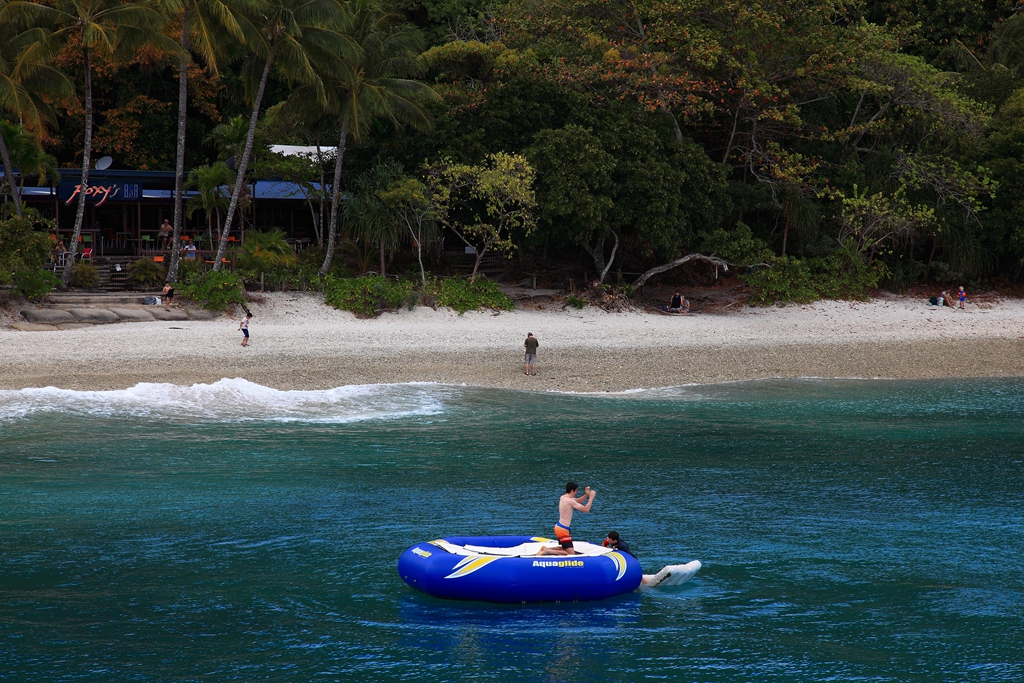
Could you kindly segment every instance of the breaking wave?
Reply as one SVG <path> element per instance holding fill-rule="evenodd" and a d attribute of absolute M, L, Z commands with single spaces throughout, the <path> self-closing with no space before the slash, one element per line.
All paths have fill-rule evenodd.
<path fill-rule="evenodd" d="M 322 390 L 280 390 L 260 385 L 241 378 L 219 380 L 214 383 L 183 386 L 166 383 L 141 383 L 127 389 L 107 391 L 78 391 L 50 387 L 0 391 L 0 423 L 47 413 L 57 413 L 88 417 L 157 419 L 189 423 L 259 421 L 341 423 L 435 415 L 443 413 L 449 388 L 428 383 L 358 385 Z"/>

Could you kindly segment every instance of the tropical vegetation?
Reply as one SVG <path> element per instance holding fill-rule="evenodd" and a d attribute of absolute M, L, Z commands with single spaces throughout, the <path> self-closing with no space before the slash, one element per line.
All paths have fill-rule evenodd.
<path fill-rule="evenodd" d="M 488 272 L 553 283 L 632 283 L 653 268 L 697 252 L 740 267 L 754 303 L 867 297 L 879 287 L 902 290 L 919 282 L 1001 286 L 1021 282 L 1024 248 L 1024 15 L 1012 0 L 927 5 L 914 0 L 668 0 L 403 0 L 0 0 L 0 191 L 12 200 L 3 217 L 24 215 L 17 187 L 61 174 L 86 186 L 93 154 L 113 154 L 136 167 L 175 170 L 174 246 L 166 277 L 227 286 L 178 255 L 183 216 L 201 213 L 217 243 L 211 273 L 234 268 L 238 277 L 279 287 L 322 287 L 328 299 L 370 314 L 399 300 L 445 301 L 442 276 L 461 272 L 473 286 Z M 227 253 L 249 204 L 246 188 L 254 176 L 288 178 L 301 187 L 315 226 L 313 243 L 297 255 L 278 232 L 249 233 L 238 254 Z M 271 143 L 315 146 L 316 155 L 288 158 L 271 152 Z M 86 204 L 80 195 L 70 249 L 77 249 Z M 182 191 L 189 186 L 199 191 L 185 206 Z M 681 277 L 667 267 L 651 278 Z M 342 284 L 347 275 L 374 275 Z"/>

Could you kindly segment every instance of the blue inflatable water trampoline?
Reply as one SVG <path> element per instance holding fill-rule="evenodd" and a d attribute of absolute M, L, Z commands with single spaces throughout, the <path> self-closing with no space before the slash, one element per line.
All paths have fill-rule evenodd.
<path fill-rule="evenodd" d="M 522 536 L 492 536 L 488 537 L 452 537 L 414 544 L 402 554 L 398 563 L 399 574 L 408 585 L 427 594 L 440 598 L 509 603 L 556 602 L 600 600 L 635 591 L 641 583 L 642 571 L 639 562 L 631 555 L 593 544 L 576 541 L 575 548 L 579 554 L 571 556 L 536 556 L 544 545 L 555 547 L 557 543 L 545 538 Z"/>

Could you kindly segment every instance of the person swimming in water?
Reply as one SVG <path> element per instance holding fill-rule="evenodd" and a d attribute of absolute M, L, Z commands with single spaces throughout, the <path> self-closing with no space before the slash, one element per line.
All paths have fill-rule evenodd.
<path fill-rule="evenodd" d="M 575 482 L 569 481 L 566 485 L 566 493 L 559 498 L 559 521 L 553 529 L 560 546 L 559 548 L 552 548 L 542 547 L 538 555 L 575 555 L 570 529 L 574 510 L 578 510 L 584 513 L 589 513 L 597 492 L 586 486 L 583 495 L 577 496 L 578 486 Z M 584 498 L 588 499 L 584 505 L 580 500 Z"/>

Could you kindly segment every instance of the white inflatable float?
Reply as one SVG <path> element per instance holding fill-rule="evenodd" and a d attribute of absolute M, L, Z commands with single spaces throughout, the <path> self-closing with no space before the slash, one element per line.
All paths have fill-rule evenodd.
<path fill-rule="evenodd" d="M 668 565 L 655 574 L 643 574 L 641 587 L 652 588 L 662 586 L 675 586 L 689 581 L 702 567 L 702 563 L 698 560 L 694 560 L 688 563 L 676 565 Z"/>

